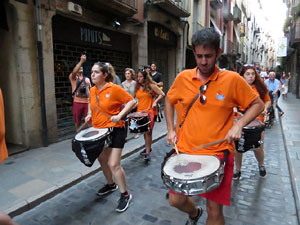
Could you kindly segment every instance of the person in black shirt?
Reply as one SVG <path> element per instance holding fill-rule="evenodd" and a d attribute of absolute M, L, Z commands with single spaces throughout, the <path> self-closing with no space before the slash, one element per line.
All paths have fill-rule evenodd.
<path fill-rule="evenodd" d="M 162 74 L 156 71 L 156 67 L 157 68 L 155 63 L 152 63 L 151 66 L 151 74 L 150 72 L 153 81 L 157 83 L 155 84 L 162 89 L 163 85 L 162 78 Z"/>

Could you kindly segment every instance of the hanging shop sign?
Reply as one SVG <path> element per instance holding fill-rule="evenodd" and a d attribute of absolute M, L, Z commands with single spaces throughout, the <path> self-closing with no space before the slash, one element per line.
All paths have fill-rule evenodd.
<path fill-rule="evenodd" d="M 153 40 L 161 43 L 164 44 L 172 46 L 177 46 L 176 39 L 177 41 L 176 36 L 173 32 L 162 26 L 158 24 L 149 22 L 148 25 L 148 36 L 149 40 Z"/>
<path fill-rule="evenodd" d="M 131 52 L 131 41 L 130 36 L 116 31 L 113 31 L 93 26 L 89 24 L 80 22 L 58 15 L 53 17 L 52 24 L 54 25 L 52 26 L 53 32 L 53 40 L 62 41 L 67 43 L 71 43 L 75 44 L 84 45 L 107 48 L 122 51 Z"/>

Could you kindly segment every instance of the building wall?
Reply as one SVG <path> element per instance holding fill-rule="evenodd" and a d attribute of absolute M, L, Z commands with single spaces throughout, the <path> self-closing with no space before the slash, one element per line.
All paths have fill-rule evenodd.
<path fill-rule="evenodd" d="M 1 84 L 3 87 L 3 92 L 5 103 L 6 125 L 6 138 L 8 143 L 16 144 L 28 147 L 35 147 L 41 145 L 41 129 L 40 104 L 38 84 L 39 80 L 37 70 L 37 62 L 36 43 L 36 30 L 33 3 L 29 1 L 25 4 L 11 0 L 7 6 L 7 13 L 9 24 L 9 31 L 5 32 L 2 31 L 1 40 L 3 37 L 4 51 L 1 51 L 1 65 L 2 69 Z"/>
<path fill-rule="evenodd" d="M 69 18 L 75 21 L 87 23 L 92 26 L 99 27 L 121 33 L 130 36 L 131 40 L 131 51 L 129 55 L 130 59 L 126 59 L 123 64 L 119 62 L 116 66 L 117 71 L 122 77 L 125 67 L 132 67 L 137 70 L 139 68 L 149 63 L 148 44 L 148 24 L 147 20 L 160 24 L 166 27 L 176 35 L 176 47 L 167 48 L 167 74 L 165 74 L 168 86 L 171 85 L 177 73 L 181 71 L 185 63 L 184 57 L 185 49 L 186 37 L 183 32 L 186 30 L 186 23 L 158 8 L 149 11 L 147 19 L 143 20 L 143 16 L 139 15 L 133 20 L 127 20 L 127 18 L 121 18 L 121 22 L 122 26 L 117 30 L 108 23 L 108 16 L 101 13 L 97 10 L 93 10 L 83 7 L 83 16 L 74 14 L 67 10 L 67 0 L 41 0 L 43 59 L 47 127 L 48 143 L 59 142 L 58 129 L 58 113 L 57 82 L 55 57 L 74 57 L 74 62 L 79 59 L 80 55 L 75 55 L 79 50 L 74 53 L 71 46 L 66 46 L 65 50 L 61 43 L 53 41 L 53 20 L 54 16 L 59 15 Z M 7 6 L 7 11 L 10 31 L 0 30 L 0 42 L 3 47 L 0 53 L 0 63 L 2 70 L 0 77 L 0 86 L 3 91 L 5 104 L 6 126 L 6 139 L 8 143 L 18 144 L 28 148 L 38 147 L 42 145 L 42 131 L 40 97 L 40 88 L 38 68 L 36 19 L 35 14 L 35 6 L 32 0 L 28 0 L 26 4 L 14 0 L 10 0 Z M 99 51 L 99 54 L 91 51 L 92 59 L 101 58 L 105 58 L 105 51 Z M 138 5 L 139 9 L 143 12 L 143 1 L 141 0 Z M 113 59 L 122 61 L 124 57 L 119 55 Z M 70 66 L 64 74 L 69 74 L 73 68 Z M 62 85 L 67 85 L 68 78 L 64 77 L 66 82 Z M 67 93 L 69 87 L 64 87 Z"/>

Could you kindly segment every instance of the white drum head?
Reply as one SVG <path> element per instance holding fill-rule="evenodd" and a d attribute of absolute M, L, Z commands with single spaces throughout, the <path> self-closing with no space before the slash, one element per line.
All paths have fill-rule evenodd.
<path fill-rule="evenodd" d="M 81 141 L 86 141 L 96 139 L 108 133 L 108 128 L 97 128 L 91 127 L 89 128 L 88 128 L 79 132 L 75 137 L 76 140 Z"/>
<path fill-rule="evenodd" d="M 175 155 L 168 159 L 163 169 L 164 173 L 168 175 L 175 178 L 180 179 L 195 179 L 207 176 L 217 171 L 220 166 L 220 161 L 217 157 L 213 156 L 203 155 L 198 155 L 178 154 L 180 155 Z"/>

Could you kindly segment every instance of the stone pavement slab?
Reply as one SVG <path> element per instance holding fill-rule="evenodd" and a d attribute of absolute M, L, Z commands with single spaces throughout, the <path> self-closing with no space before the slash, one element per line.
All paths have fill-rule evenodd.
<path fill-rule="evenodd" d="M 280 106 L 285 113 L 281 118 L 281 123 L 283 132 L 283 136 L 285 144 L 285 148 L 288 162 L 291 179 L 292 183 L 292 187 L 295 199 L 296 206 L 298 218 L 298 222 L 300 225 L 300 144 L 300 103 L 300 99 L 296 99 L 295 95 L 288 93 L 288 98 L 283 100 L 284 99 L 280 98 L 279 103 Z"/>
<path fill-rule="evenodd" d="M 95 194 L 100 187 L 106 183 L 103 173 L 98 173 L 86 179 L 36 207 L 14 218 L 15 221 L 23 225 L 63 225 L 67 224 L 74 225 L 80 224 L 99 225 L 124 225 L 128 224 L 147 225 L 182 225 L 186 223 L 187 215 L 170 206 L 165 197 L 167 189 L 163 184 L 160 176 L 161 168 L 161 163 L 165 154 L 170 149 L 164 138 L 153 144 L 152 159 L 149 165 L 145 164 L 142 157 L 137 154 L 133 154 L 121 162 L 126 173 L 128 187 L 133 196 L 132 203 L 126 212 L 120 214 L 114 211 L 120 195 L 118 191 L 105 196 L 99 197 Z M 238 181 L 233 181 L 232 186 L 231 206 L 224 207 L 226 225 L 294 225 L 298 224 L 286 157 L 284 149 L 284 145 L 278 119 L 272 128 L 266 130 L 265 139 L 265 150 L 267 175 L 264 179 L 259 177 L 257 162 L 252 151 L 243 154 L 242 179 Z M 195 201 L 205 209 L 205 200 L 194 196 Z M 204 225 L 207 217 L 207 213 L 206 209 L 198 224 Z"/>
<path fill-rule="evenodd" d="M 71 139 L 52 144 L 47 147 L 36 148 L 10 157 L 0 165 L 0 190 L 1 194 L 0 201 L 0 210 L 13 216 L 17 215 L 36 206 L 42 202 L 75 184 L 87 177 L 92 175 L 100 170 L 99 163 L 95 162 L 91 168 L 87 167 L 80 163 L 71 149 Z M 122 157 L 125 158 L 144 147 L 144 138 L 141 134 L 138 139 L 133 139 L 134 134 L 127 134 L 130 139 L 126 144 L 122 153 Z M 166 135 L 166 127 L 164 119 L 159 123 L 155 123 L 153 134 L 153 138 L 154 142 Z"/>

